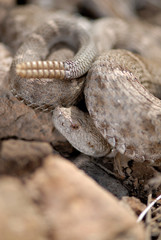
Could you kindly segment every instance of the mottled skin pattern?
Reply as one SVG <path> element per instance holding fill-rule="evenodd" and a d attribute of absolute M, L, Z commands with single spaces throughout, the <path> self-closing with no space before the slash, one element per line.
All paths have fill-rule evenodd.
<path fill-rule="evenodd" d="M 88 110 L 97 128 L 108 142 L 121 153 L 133 159 L 141 161 L 148 160 L 152 161 L 161 157 L 161 101 L 152 95 L 141 85 L 142 79 L 149 81 L 152 79 L 155 81 L 156 75 L 152 75 L 148 68 L 148 60 L 144 59 L 138 59 L 137 56 L 126 50 L 111 50 L 100 57 L 99 56 L 92 66 L 88 73 L 85 90 L 85 97 Z"/>
<path fill-rule="evenodd" d="M 53 18 L 48 21 L 42 27 L 38 28 L 18 50 L 13 62 L 11 69 L 11 88 L 16 97 L 22 99 L 29 105 L 33 107 L 36 106 L 40 109 L 52 109 L 58 106 L 53 113 L 53 121 L 58 130 L 63 134 L 74 147 L 88 155 L 95 156 L 101 156 L 110 153 L 111 149 L 110 145 L 119 152 L 126 155 L 131 158 L 140 161 L 149 160 L 152 164 L 161 157 L 161 105 L 160 100 L 155 97 L 140 84 L 143 83 L 157 96 L 161 96 L 159 88 L 161 84 L 160 78 L 161 74 L 159 64 L 125 50 L 112 50 L 104 54 L 100 53 L 105 49 L 99 49 L 94 31 L 98 26 L 93 27 L 93 34 L 89 35 L 81 26 L 67 18 L 63 20 L 58 18 Z M 81 76 L 88 71 L 87 79 L 85 89 L 85 98 L 90 117 L 73 107 L 66 109 L 60 107 L 62 103 L 55 103 L 53 99 L 53 108 L 51 102 L 48 97 L 52 98 L 52 87 L 53 77 L 66 80 Z M 73 40 L 73 47 L 77 53 L 73 59 L 60 62 L 43 62 L 39 60 L 46 59 L 52 43 L 55 43 L 55 39 L 51 41 L 53 34 L 58 42 L 64 36 L 68 36 Z M 128 32 L 131 26 L 138 28 L 134 23 L 125 26 L 122 35 L 118 24 L 125 24 L 118 21 L 114 20 L 117 27 L 109 31 L 104 31 L 107 35 L 107 49 L 124 43 L 124 37 L 130 36 Z M 145 45 L 147 37 L 141 38 L 141 30 L 138 38 L 133 37 L 138 33 L 136 30 L 131 36 L 132 42 L 126 47 L 139 52 L 141 47 L 134 49 L 138 44 L 138 39 L 144 39 L 140 42 Z M 101 55 L 95 60 L 97 48 Z M 154 49 L 160 51 L 159 44 Z M 66 102 L 63 105 L 67 106 L 71 104 Z M 34 93 L 39 89 L 35 98 Z M 148 26 L 143 33 L 147 32 Z M 159 34 L 157 33 L 156 44 Z M 52 84 L 47 88 L 49 82 Z M 50 104 L 46 103 L 47 98 Z M 37 82 L 39 86 L 34 85 Z M 151 57 L 152 49 L 149 56 Z M 95 45 L 93 40 L 95 38 Z"/>
<path fill-rule="evenodd" d="M 147 58 L 154 59 L 161 62 L 161 27 L 149 24 L 145 22 L 137 20 L 131 20 L 127 21 L 117 18 L 103 18 L 95 21 L 92 28 L 92 32 L 95 43 L 98 49 L 99 53 L 101 53 L 112 48 L 124 48 L 139 54 Z"/>
<path fill-rule="evenodd" d="M 28 40 L 24 43 L 18 51 L 15 58 L 16 69 L 16 73 L 22 77 L 31 78 L 42 78 L 44 77 L 51 78 L 55 77 L 61 79 L 70 79 L 77 78 L 81 76 L 87 72 L 97 53 L 93 39 L 89 33 L 82 27 L 77 18 L 58 16 L 60 17 L 51 17 L 42 25 L 35 31 L 31 35 Z M 55 61 L 40 61 L 41 59 L 43 60 L 52 46 L 59 41 L 63 41 L 71 44 L 76 53 L 73 59 L 61 62 Z M 32 53 L 35 58 L 38 53 L 36 50 L 37 46 L 39 51 L 39 59 L 34 61 L 30 59 L 31 55 L 31 52 L 25 52 L 29 49 L 32 50 Z M 45 52 L 42 53 L 44 47 Z M 28 57 L 28 60 L 23 57 Z"/>
<path fill-rule="evenodd" d="M 88 155 L 97 157 L 101 157 L 109 153 L 111 149 L 107 142 L 96 128 L 88 114 L 81 111 L 76 107 L 73 106 L 69 108 L 58 107 L 54 110 L 53 114 L 53 118 L 54 126 L 59 129 L 60 132 L 68 139 L 70 139 L 70 141 L 75 148 L 84 153 Z M 61 122 L 61 126 L 60 128 L 60 124 Z"/>
<path fill-rule="evenodd" d="M 129 157 L 138 161 L 148 160 L 152 163 L 161 158 L 161 107 L 160 100 L 149 93 L 150 92 L 161 99 L 161 86 L 160 53 L 161 49 L 159 45 L 159 39 L 161 36 L 161 29 L 157 27 L 150 30 L 154 33 L 154 39 L 150 39 L 146 33 L 150 29 L 148 25 L 142 24 L 142 30 L 143 34 L 141 34 L 141 27 L 134 24 L 134 22 L 130 24 L 118 19 L 103 19 L 96 22 L 95 25 L 99 32 L 104 31 L 101 27 L 101 22 L 109 26 L 98 38 L 98 50 L 103 53 L 103 47 L 109 49 L 115 44 L 126 46 L 135 50 L 152 59 L 145 58 L 125 50 L 112 50 L 103 54 L 94 62 L 87 75 L 85 90 L 85 99 L 89 113 L 96 127 L 112 147 L 121 153 Z M 53 120 L 56 126 L 77 149 L 90 155 L 89 147 L 85 141 L 87 138 L 86 130 L 81 127 L 82 135 L 78 129 L 72 129 L 72 124 L 77 121 L 76 117 L 71 114 L 70 122 L 66 116 L 69 111 L 59 107 L 59 112 L 56 108 Z M 135 36 L 129 33 L 130 26 L 138 30 L 139 36 Z M 63 128 L 68 129 L 68 134 L 63 133 Z M 131 42 L 124 42 L 129 35 Z M 120 26 L 124 31 L 125 35 L 120 33 Z M 100 152 L 103 142 L 99 140 Z M 110 26 L 115 25 L 115 30 L 111 30 Z M 101 38 L 102 34 L 106 34 L 106 38 Z M 101 41 L 106 43 L 104 45 L 99 44 Z M 105 42 L 108 36 L 112 37 Z M 150 90 L 148 91 L 143 87 L 143 85 Z M 73 140 L 73 135 L 77 136 Z M 71 107 L 70 112 L 74 111 Z M 80 111 L 77 116 L 81 115 Z M 140 43 L 138 46 L 138 40 Z M 62 121 L 64 122 L 62 127 Z"/>
<path fill-rule="evenodd" d="M 93 41 L 86 30 L 79 24 L 77 19 L 73 17 L 64 17 L 54 17 L 50 18 L 27 38 L 27 39 L 18 50 L 13 61 L 10 72 L 10 84 L 12 93 L 18 98 L 24 101 L 27 105 L 44 110 L 50 110 L 59 105 L 67 106 L 72 104 L 81 91 L 83 86 L 82 77 L 77 81 L 73 80 L 76 77 L 82 76 L 89 68 L 96 54 Z M 60 42 L 59 41 L 68 43 L 72 46 L 73 50 L 77 52 L 75 56 L 68 60 L 64 55 L 65 61 L 54 61 L 50 59 L 48 62 L 39 61 L 47 58 L 52 46 Z M 20 69 L 19 73 L 19 77 L 16 72 L 18 72 L 18 66 L 23 66 L 27 63 L 27 67 L 30 63 L 32 69 Z M 68 80 L 68 84 L 65 84 L 66 80 L 64 80 L 59 84 L 56 79 L 61 79 L 61 75 L 65 79 L 67 78 L 72 80 Z M 39 71 L 38 66 L 36 61 L 41 62 L 43 67 L 43 69 Z M 33 69 L 34 65 L 32 61 L 36 64 L 36 69 Z M 54 75 L 50 75 L 50 71 L 54 72 Z M 52 63 L 52 69 L 48 69 Z M 74 44 L 70 43 L 72 38 Z M 69 97 L 68 91 L 72 96 Z M 90 52 L 94 53 L 91 56 Z M 56 69 L 53 69 L 54 65 Z M 70 89 L 72 90 L 72 95 L 71 93 Z M 67 94 L 68 96 L 62 96 Z M 45 68 L 47 64 L 47 68 Z"/>

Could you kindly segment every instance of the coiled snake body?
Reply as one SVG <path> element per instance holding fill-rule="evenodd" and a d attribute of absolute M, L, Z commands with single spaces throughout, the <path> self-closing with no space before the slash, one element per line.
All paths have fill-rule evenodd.
<path fill-rule="evenodd" d="M 52 17 L 35 31 L 31 35 L 22 45 L 18 50 L 12 64 L 10 73 L 11 85 L 11 89 L 14 95 L 29 105 L 41 109 L 56 108 L 53 112 L 53 121 L 55 126 L 71 143 L 76 148 L 86 154 L 98 157 L 108 154 L 113 147 L 121 153 L 135 160 L 140 161 L 148 160 L 155 164 L 156 162 L 161 160 L 161 101 L 150 93 L 149 90 L 154 94 L 159 97 L 161 92 L 158 87 L 161 86 L 161 82 L 160 78 L 161 74 L 159 64 L 123 49 L 110 50 L 96 57 L 97 52 L 105 51 L 99 48 L 99 42 L 94 32 L 98 26 L 93 27 L 93 35 L 91 29 L 89 33 L 79 25 L 78 21 L 71 18 L 64 18 Z M 86 103 L 90 116 L 82 112 L 75 107 L 63 108 L 60 103 L 55 103 L 52 97 L 54 78 L 60 79 L 60 81 L 71 81 L 68 79 L 78 78 L 88 72 L 84 91 Z M 44 61 L 49 52 L 51 46 L 57 42 L 66 40 L 69 43 L 72 38 L 72 46 L 77 52 L 73 59 L 62 61 Z M 113 47 L 108 44 L 111 38 L 111 45 L 122 45 L 123 40 L 123 36 L 128 37 L 128 32 L 131 25 L 124 25 L 125 32 L 119 35 L 117 26 L 114 30 L 103 29 L 106 35 L 107 49 Z M 115 24 L 119 26 L 121 20 L 113 20 Z M 108 25 L 111 20 L 102 20 Z M 64 107 L 70 105 L 69 103 L 63 103 Z M 161 49 L 158 42 L 158 49 L 155 45 L 157 51 Z M 150 89 L 147 91 L 141 83 Z M 134 40 L 135 32 L 130 37 Z M 156 42 L 161 35 L 157 35 Z M 128 48 L 133 48 L 133 43 Z M 134 46 L 138 45 L 136 40 Z"/>

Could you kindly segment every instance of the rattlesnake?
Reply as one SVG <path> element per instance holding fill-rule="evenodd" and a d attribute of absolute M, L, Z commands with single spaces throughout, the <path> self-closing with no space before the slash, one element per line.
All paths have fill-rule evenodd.
<path fill-rule="evenodd" d="M 60 15 L 58 16 L 50 17 L 35 31 L 31 34 L 18 50 L 13 60 L 10 72 L 11 85 L 12 93 L 17 97 L 22 100 L 24 100 L 26 104 L 36 108 L 43 109 L 45 110 L 54 108 L 61 103 L 65 106 L 72 105 L 71 99 L 75 99 L 74 94 L 78 97 L 78 92 L 82 91 L 83 84 L 81 78 L 79 81 L 75 81 L 72 79 L 83 75 L 87 71 L 95 56 L 94 42 L 93 41 L 85 29 L 81 25 L 75 17 L 62 16 Z M 26 73 L 27 75 L 33 72 L 37 74 L 33 76 L 44 73 L 44 78 L 40 79 L 37 78 L 36 80 L 23 78 L 18 76 L 16 72 L 20 63 L 35 60 L 45 59 L 49 54 L 51 47 L 56 44 L 60 42 L 70 42 L 71 39 L 73 39 L 73 43 L 72 47 L 74 51 L 78 51 L 77 55 L 75 55 L 73 60 L 59 61 L 52 61 L 44 62 L 44 70 L 27 70 Z M 62 81 L 62 86 L 58 82 L 60 81 L 53 81 L 54 74 L 56 78 L 68 77 L 73 80 L 70 81 L 71 85 L 71 88 L 77 90 L 72 92 L 74 97 L 67 99 L 64 95 L 64 99 L 62 94 L 66 95 L 66 92 L 69 91 L 69 86 L 70 85 L 66 84 L 66 80 Z M 45 70 L 45 66 L 49 65 L 54 66 L 62 69 L 56 69 L 55 71 L 51 68 L 50 72 Z M 64 86 L 64 93 L 59 93 L 58 89 L 62 87 Z M 19 74 L 22 76 L 25 70 L 19 72 Z M 43 62 L 39 62 L 37 63 L 43 66 Z M 53 99 L 55 95 L 57 100 Z M 93 54 L 90 54 L 92 50 Z M 34 64 L 37 64 L 35 61 Z"/>
<path fill-rule="evenodd" d="M 94 35 L 94 29 L 85 30 L 76 19 L 54 17 L 48 20 L 34 32 L 29 37 L 19 49 L 14 58 L 10 73 L 11 90 L 15 96 L 24 101 L 27 105 L 41 109 L 53 109 L 57 106 L 53 113 L 53 120 L 54 124 L 65 137 L 79 150 L 93 156 L 102 156 L 109 153 L 113 147 L 121 153 L 133 159 L 140 161 L 148 160 L 155 164 L 155 160 L 161 159 L 161 102 L 139 83 L 142 82 L 151 89 L 153 94 L 160 97 L 160 91 L 157 86 L 161 86 L 159 58 L 156 63 L 140 56 L 125 50 L 111 50 L 97 57 L 95 56 L 105 49 L 99 49 L 99 43 Z M 88 110 L 90 114 L 90 118 L 85 114 L 73 107 L 67 109 L 60 106 L 60 103 L 54 103 L 54 99 L 52 99 L 52 86 L 54 77 L 68 81 L 69 79 L 78 78 L 86 73 L 88 71 L 84 93 Z M 58 41 L 69 40 L 68 44 L 72 38 L 73 49 L 77 52 L 74 58 L 70 60 L 66 60 L 62 62 L 52 61 L 45 62 L 40 60 L 47 58 L 46 57 L 52 44 Z M 131 44 L 127 47 L 139 52 L 141 48 L 141 44 L 147 44 L 144 37 L 142 43 L 141 40 L 142 35 L 139 34 L 140 44 L 136 44 L 135 36 L 138 23 L 126 23 L 123 34 L 116 28 L 105 31 L 110 39 L 106 39 L 108 48 L 112 48 L 111 43 L 115 46 L 122 44 L 125 37 L 130 36 L 128 32 L 131 26 L 136 27 L 135 31 L 131 35 L 135 44 Z M 155 47 L 156 51 L 161 51 L 160 44 L 160 28 L 158 28 L 159 33 L 156 31 Z M 121 24 L 120 20 L 113 20 L 114 25 Z M 70 104 L 66 102 L 64 106 Z M 150 24 L 149 27 L 145 28 L 150 30 Z M 53 35 L 57 37 L 53 39 Z"/>

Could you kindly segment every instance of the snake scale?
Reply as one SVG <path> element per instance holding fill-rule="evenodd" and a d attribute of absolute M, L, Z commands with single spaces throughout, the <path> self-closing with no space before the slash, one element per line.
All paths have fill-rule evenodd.
<path fill-rule="evenodd" d="M 153 164 L 160 162 L 161 158 L 161 102 L 158 97 L 161 97 L 161 81 L 160 58 L 161 28 L 154 29 L 143 24 L 138 30 L 138 22 L 126 23 L 122 20 L 118 19 L 104 19 L 93 23 L 90 29 L 84 29 L 76 18 L 68 17 L 55 17 L 50 17 L 28 37 L 18 50 L 14 58 L 10 72 L 10 79 L 11 91 L 16 97 L 25 102 L 29 106 L 44 110 L 53 110 L 53 121 L 55 126 L 68 140 L 74 147 L 88 155 L 99 157 L 108 154 L 115 149 L 121 153 L 135 160 L 140 161 L 148 160 Z M 85 76 L 87 72 L 84 91 L 85 99 L 89 115 L 81 111 L 74 106 L 67 108 L 65 107 L 73 104 L 67 101 L 63 103 L 55 102 L 53 95 L 53 91 L 54 81 L 62 81 L 69 82 L 76 78 L 78 83 L 81 76 Z M 52 60 L 45 60 L 49 54 L 51 47 L 59 42 L 66 42 L 75 52 L 75 56 L 71 59 L 62 61 Z M 150 31 L 156 36 L 154 42 L 147 40 L 147 32 Z M 133 27 L 134 29 L 133 33 L 129 34 L 129 29 Z M 120 49 L 110 49 L 114 47 L 121 48 L 127 48 L 128 50 Z M 99 25 L 102 20 L 106 27 Z M 131 53 L 130 49 L 138 53 Z M 154 49 L 149 48 L 154 44 Z M 119 30 L 122 25 L 122 31 Z M 55 89 L 58 91 L 59 87 Z"/>

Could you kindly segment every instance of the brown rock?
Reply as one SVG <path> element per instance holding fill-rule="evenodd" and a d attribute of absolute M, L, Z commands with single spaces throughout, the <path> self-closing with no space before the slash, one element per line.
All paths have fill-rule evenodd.
<path fill-rule="evenodd" d="M 124 196 L 121 201 L 125 204 L 127 204 L 133 211 L 136 215 L 140 215 L 141 212 L 145 210 L 144 209 L 146 208 L 146 205 L 141 202 L 138 198 L 134 197 L 132 197 Z"/>
<path fill-rule="evenodd" d="M 7 84 L 5 80 L 7 77 L 7 75 L 9 71 L 12 60 L 12 58 L 11 54 L 7 48 L 3 43 L 0 43 L 0 87 L 3 86 L 7 86 Z"/>
<path fill-rule="evenodd" d="M 1 25 L 4 19 L 7 15 L 10 8 L 11 8 L 15 5 L 16 1 L 14 0 L 0 0 L 0 33 L 1 31 Z M 0 35 L 0 39 L 2 36 L 3 35 Z"/>
<path fill-rule="evenodd" d="M 2 39 L 12 50 L 14 54 L 18 48 L 22 43 L 28 36 L 28 35 L 38 27 L 50 13 L 37 6 L 31 5 L 26 5 L 24 6 L 20 5 L 22 6 L 17 6 L 9 11 L 8 11 L 3 20 L 2 25 L 0 30 Z"/>
<path fill-rule="evenodd" d="M 0 5 L 4 7 L 8 8 L 12 7 L 15 3 L 15 0 L 0 0 Z"/>
<path fill-rule="evenodd" d="M 133 177 L 138 179 L 140 182 L 141 183 L 145 185 L 150 179 L 156 175 L 157 175 L 157 171 L 150 165 L 149 166 L 149 162 L 145 161 L 144 163 L 135 162 L 134 160 L 132 167 L 132 175 Z"/>
<path fill-rule="evenodd" d="M 86 16 L 94 18 L 109 16 L 113 17 L 128 18 L 128 19 L 134 16 L 133 10 L 134 6 L 133 1 L 125 0 L 113 0 L 112 2 L 109 0 L 100 0 L 99 2 L 96 0 L 90 0 L 86 1 L 80 0 L 56 0 L 52 1 L 52 0 L 45 1 L 33 0 L 29 0 L 29 3 L 36 4 L 44 8 L 50 9 L 52 8 L 64 10 L 70 12 L 74 12 L 74 13 L 78 11 L 82 13 L 85 13 Z"/>
<path fill-rule="evenodd" d="M 150 163 L 146 161 L 143 163 L 135 162 L 135 160 L 132 164 L 131 169 L 132 170 L 130 176 L 129 174 L 129 179 L 132 184 L 133 184 L 133 188 L 137 193 L 139 197 L 145 200 L 147 199 L 148 193 L 152 190 L 152 186 L 149 183 L 150 180 L 160 175 L 160 173 L 159 169 L 156 168 L 148 164 Z M 161 194 L 161 186 L 158 186 L 157 191 L 157 195 Z M 128 177 L 128 174 L 127 175 Z"/>
<path fill-rule="evenodd" d="M 154 190 L 149 181 L 153 178 L 158 177 L 156 176 L 160 175 L 160 171 L 159 167 L 153 167 L 157 165 L 154 162 L 154 166 L 153 166 L 147 161 L 142 162 L 137 162 L 119 153 L 118 152 L 114 159 L 113 164 L 113 170 L 117 177 L 122 179 L 124 186 L 126 186 L 129 191 L 130 195 L 136 196 L 137 197 L 141 199 L 145 202 L 147 201 L 148 194 Z M 159 193 L 161 193 L 161 186 L 157 186 L 155 190 L 159 196 Z"/>
<path fill-rule="evenodd" d="M 0 89 L 0 138 L 4 138 L 13 137 L 21 138 L 27 140 L 37 140 L 50 142 L 56 140 L 53 133 L 53 124 L 51 118 L 52 114 L 50 113 L 38 112 L 34 111 L 34 110 L 18 100 L 8 91 L 3 89 Z"/>
<path fill-rule="evenodd" d="M 132 216 L 122 207 L 117 199 L 107 192 L 98 186 L 95 182 L 85 175 L 71 163 L 57 156 L 49 156 L 46 160 L 43 168 L 39 169 L 28 184 L 28 191 L 36 201 L 38 200 L 44 213 L 44 217 L 50 227 L 51 239 L 58 240 L 92 240 L 96 239 L 103 240 L 118 240 L 135 239 L 139 240 L 144 239 L 144 231 L 141 225 L 136 223 L 136 218 Z"/>
<path fill-rule="evenodd" d="M 53 150 L 49 143 L 37 142 L 29 142 L 21 140 L 4 140 L 6 141 L 2 141 L 1 145 L 0 154 L 0 173 L 7 174 L 22 175 L 23 173 L 23 177 L 26 171 L 28 172 L 33 170 L 40 165 L 44 157 L 45 157 L 53 152 Z"/>
<path fill-rule="evenodd" d="M 6 177 L 1 179 L 0 184 L 0 238 L 4 240 L 35 240 L 35 239 L 39 240 L 43 240 L 48 239 L 44 236 L 46 236 L 47 229 L 43 219 L 39 211 L 36 206 L 30 199 L 27 195 L 23 185 L 19 181 L 14 178 L 8 178 Z"/>
<path fill-rule="evenodd" d="M 67 155 L 73 151 L 73 149 L 67 141 L 54 127 L 52 121 L 52 113 L 48 112 L 48 113 L 37 111 L 27 106 L 22 102 L 21 102 L 16 98 L 6 89 L 0 89 L 0 139 L 4 139 L 15 137 L 20 139 L 29 140 L 43 141 L 52 143 L 53 147 L 55 147 L 61 152 Z"/>

